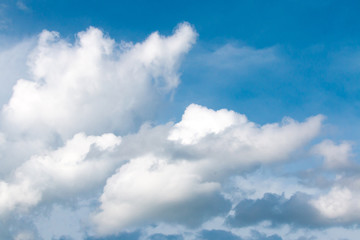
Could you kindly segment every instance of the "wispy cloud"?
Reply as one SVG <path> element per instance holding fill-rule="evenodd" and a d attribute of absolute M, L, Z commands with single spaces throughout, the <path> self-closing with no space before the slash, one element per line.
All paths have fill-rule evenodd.
<path fill-rule="evenodd" d="M 234 42 L 229 42 L 219 46 L 204 46 L 198 49 L 190 58 L 188 64 L 192 66 L 196 66 L 196 69 L 206 69 L 212 73 L 210 74 L 217 74 L 217 76 L 221 73 L 226 75 L 230 73 L 237 75 L 247 75 L 259 71 L 280 72 L 286 70 L 287 66 L 280 48 L 276 46 L 265 48 L 257 48 Z"/>
<path fill-rule="evenodd" d="M 20 1 L 20 0 L 16 2 L 16 4 L 17 8 L 23 11 L 27 11 L 25 12 L 32 10 L 23 2 L 25 1 Z"/>
<path fill-rule="evenodd" d="M 6 29 L 7 29 L 9 21 L 8 17 L 6 15 L 6 10 L 8 6 L 5 4 L 0 3 L 0 31 Z"/>
<path fill-rule="evenodd" d="M 246 46 L 236 46 L 238 45 L 228 43 L 218 48 L 208 56 L 203 58 L 204 63 L 210 67 L 213 67 L 228 70 L 246 71 L 250 68 L 257 68 L 268 67 L 277 63 L 281 60 L 278 52 L 279 50 L 275 47 L 266 48 L 262 49 L 256 49 L 252 47 Z"/>

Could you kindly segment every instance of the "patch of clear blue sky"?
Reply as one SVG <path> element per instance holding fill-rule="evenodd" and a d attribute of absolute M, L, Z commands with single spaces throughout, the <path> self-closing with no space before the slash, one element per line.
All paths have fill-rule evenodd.
<path fill-rule="evenodd" d="M 3 14 L 7 27 L 0 30 L 0 36 L 19 39 L 37 34 L 44 29 L 59 31 L 62 35 L 71 39 L 76 32 L 84 30 L 91 25 L 102 29 L 117 40 L 141 41 L 151 32 L 158 30 L 163 34 L 170 34 L 175 26 L 180 22 L 187 21 L 194 25 L 199 35 L 198 43 L 186 58 L 182 67 L 182 83 L 175 93 L 173 102 L 165 106 L 163 113 L 158 116 L 159 122 L 179 119 L 185 107 L 193 102 L 212 108 L 228 108 L 246 114 L 250 119 L 259 123 L 278 121 L 285 115 L 300 120 L 319 113 L 329 116 L 327 122 L 338 126 L 328 134 L 330 138 L 358 140 L 360 113 L 360 2 L 345 0 L 261 0 L 211 1 L 151 1 L 129 0 L 118 1 L 70 0 L 53 1 L 37 0 L 25 0 L 21 1 L 3 0 Z M 215 51 L 228 43 L 235 49 L 240 49 L 245 46 L 254 50 L 231 54 L 231 48 L 217 66 Z M 259 65 L 255 60 L 246 66 L 246 60 L 262 51 L 266 51 L 276 59 Z M 233 63 L 245 58 L 243 64 L 221 65 L 225 62 Z"/>

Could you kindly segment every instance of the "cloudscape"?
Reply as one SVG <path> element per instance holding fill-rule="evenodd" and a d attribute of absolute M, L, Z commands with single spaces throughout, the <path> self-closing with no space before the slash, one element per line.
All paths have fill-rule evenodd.
<path fill-rule="evenodd" d="M 359 135 L 360 21 L 357 16 L 360 6 L 354 1 L 270 1 L 189 2 L 103 1 L 11 1 L 5 0 L 0 6 L 0 153 L 0 239 L 29 240 L 229 240 L 356 240 L 360 234 L 360 188 Z"/>

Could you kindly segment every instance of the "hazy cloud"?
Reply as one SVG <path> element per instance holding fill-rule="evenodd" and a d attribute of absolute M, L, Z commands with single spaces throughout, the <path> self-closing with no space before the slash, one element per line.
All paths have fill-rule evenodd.
<path fill-rule="evenodd" d="M 30 8 L 22 1 L 18 0 L 16 3 L 16 5 L 20 10 L 25 11 L 30 11 Z"/>
<path fill-rule="evenodd" d="M 266 48 L 262 49 L 257 49 L 247 46 L 239 46 L 235 44 L 228 43 L 216 49 L 211 55 L 204 58 L 204 63 L 211 67 L 230 70 L 231 69 L 236 69 L 236 71 L 240 71 L 247 72 L 251 68 L 265 68 L 272 64 L 277 64 L 280 60 L 278 49 L 275 47 Z"/>
<path fill-rule="evenodd" d="M 283 195 L 267 193 L 260 199 L 247 199 L 240 201 L 234 209 L 234 215 L 229 217 L 227 221 L 231 226 L 242 227 L 254 225 L 264 221 L 269 221 L 274 226 L 285 224 L 289 224 L 298 227 L 321 227 L 329 223 L 326 218 L 323 218 L 319 212 L 310 204 L 311 196 L 301 193 L 297 193 L 287 200 Z"/>

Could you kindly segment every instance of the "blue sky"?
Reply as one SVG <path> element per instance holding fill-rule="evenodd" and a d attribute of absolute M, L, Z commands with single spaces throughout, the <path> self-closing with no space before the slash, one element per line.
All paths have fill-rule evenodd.
<path fill-rule="evenodd" d="M 0 238 L 9 239 L 233 239 L 357 239 L 360 210 L 359 146 L 360 116 L 360 34 L 359 3 L 355 1 L 307 1 L 290 0 L 268 1 L 252 0 L 230 1 L 89 1 L 1 0 L 0 5 L 0 109 L 0 220 Z"/>

